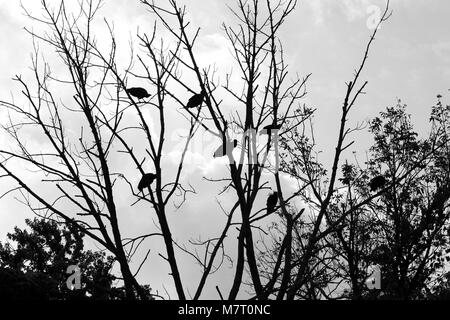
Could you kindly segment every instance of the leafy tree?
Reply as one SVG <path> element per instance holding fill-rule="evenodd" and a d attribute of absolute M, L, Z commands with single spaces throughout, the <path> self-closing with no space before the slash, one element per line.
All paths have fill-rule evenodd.
<path fill-rule="evenodd" d="M 4 244 L 0 243 L 0 276 L 4 280 L 0 282 L 9 289 L 2 291 L 8 297 L 10 291 L 14 293 L 13 297 L 21 298 L 74 299 L 84 298 L 101 299 L 120 299 L 125 298 L 124 287 L 114 287 L 113 283 L 117 278 L 111 272 L 115 259 L 111 256 L 107 256 L 104 252 L 88 250 L 84 252 L 83 234 L 71 224 L 63 224 L 47 219 L 34 218 L 25 220 L 28 230 L 15 227 L 13 233 L 8 233 L 7 237 L 9 241 Z M 80 268 L 82 289 L 78 290 L 72 290 L 67 287 L 66 281 L 69 275 L 66 268 L 71 265 L 76 265 Z M 143 287 L 151 299 L 150 287 Z"/>
<path fill-rule="evenodd" d="M 331 210 L 335 221 L 350 207 L 364 199 L 371 199 L 367 204 L 355 210 L 343 221 L 342 228 L 332 235 L 332 246 L 338 256 L 344 260 L 340 275 L 351 284 L 350 297 L 358 299 L 380 297 L 387 299 L 415 299 L 423 297 L 443 271 L 446 262 L 450 259 L 447 254 L 449 239 L 448 234 L 450 187 L 449 153 L 448 142 L 448 109 L 443 107 L 440 102 L 431 110 L 431 132 L 426 139 L 420 140 L 413 127 L 405 106 L 399 102 L 395 107 L 390 107 L 370 122 L 370 130 L 373 134 L 375 143 L 370 150 L 370 157 L 366 169 L 347 164 L 342 166 L 342 182 L 346 191 L 337 196 Z M 369 292 L 364 284 L 368 276 L 367 267 L 377 264 L 381 266 L 382 276 L 382 289 L 377 292 Z M 370 189 L 370 182 L 375 177 L 384 177 L 385 184 L 376 190 Z"/>
<path fill-rule="evenodd" d="M 432 132 L 426 140 L 419 140 L 404 106 L 399 103 L 395 108 L 389 108 L 371 123 L 371 130 L 375 137 L 375 144 L 371 149 L 373 156 L 369 164 L 369 171 L 375 175 L 382 174 L 389 184 L 380 197 L 370 205 L 375 214 L 382 229 L 384 250 L 382 254 L 372 258 L 373 262 L 381 264 L 384 283 L 384 297 L 406 299 L 419 298 L 432 277 L 444 267 L 445 249 L 448 244 L 447 227 L 449 217 L 448 202 L 450 198 L 450 173 L 448 165 L 448 154 L 447 130 L 443 127 L 449 116 L 448 112 L 441 112 L 443 108 L 433 109 L 432 118 L 439 114 L 439 118 L 432 121 Z"/>

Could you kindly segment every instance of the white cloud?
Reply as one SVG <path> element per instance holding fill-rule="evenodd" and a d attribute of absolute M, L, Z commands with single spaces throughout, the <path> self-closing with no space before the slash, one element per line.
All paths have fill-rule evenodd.
<path fill-rule="evenodd" d="M 336 16 L 336 12 L 342 13 L 347 19 L 347 21 L 351 22 L 358 19 L 369 18 L 370 14 L 367 10 L 372 6 L 376 6 L 384 9 L 384 5 L 382 1 L 374 0 L 343 0 L 339 1 L 331 0 L 310 0 L 306 3 L 308 3 L 312 10 L 315 24 L 323 24 L 326 20 L 330 20 Z"/>
<path fill-rule="evenodd" d="M 324 5 L 322 0 L 314 0 L 309 2 L 308 2 L 313 12 L 314 20 L 315 24 L 322 24 L 324 21 Z"/>
<path fill-rule="evenodd" d="M 373 5 L 373 1 L 367 0 L 344 0 L 339 2 L 341 5 L 343 13 L 345 14 L 349 22 L 350 21 L 354 21 L 354 20 L 363 18 L 368 16 L 367 10 L 369 6 Z"/>

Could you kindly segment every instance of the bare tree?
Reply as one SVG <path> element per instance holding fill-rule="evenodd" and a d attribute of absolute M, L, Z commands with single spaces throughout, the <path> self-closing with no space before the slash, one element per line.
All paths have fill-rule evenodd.
<path fill-rule="evenodd" d="M 278 36 L 279 30 L 285 20 L 295 7 L 296 1 L 279 2 L 255 1 L 248 2 L 238 1 L 237 9 L 231 9 L 234 16 L 238 21 L 238 27 L 231 27 L 224 24 L 223 28 L 229 40 L 242 82 L 236 88 L 231 81 L 233 74 L 228 74 L 222 87 L 236 102 L 236 109 L 229 110 L 229 117 L 225 114 L 216 93 L 220 85 L 215 81 L 214 74 L 211 68 L 200 69 L 195 52 L 195 42 L 199 34 L 199 29 L 190 34 L 184 7 L 179 7 L 176 1 L 170 1 L 167 9 L 159 6 L 153 2 L 143 1 L 165 27 L 187 52 L 187 58 L 180 54 L 178 59 L 187 73 L 194 73 L 201 91 L 206 93 L 205 100 L 207 116 L 202 116 L 207 130 L 214 133 L 227 145 L 231 142 L 232 126 L 241 133 L 240 146 L 240 155 L 236 158 L 232 152 L 225 153 L 229 161 L 229 177 L 218 180 L 226 184 L 225 191 L 232 187 L 236 195 L 236 203 L 229 213 L 229 218 L 222 234 L 215 243 L 215 247 L 208 259 L 213 262 L 217 246 L 221 246 L 236 209 L 240 208 L 240 222 L 232 223 L 239 226 L 234 280 L 228 296 L 230 300 L 236 299 L 243 281 L 244 271 L 247 266 L 255 296 L 260 299 L 266 299 L 271 291 L 262 283 L 255 250 L 254 230 L 265 219 L 274 214 L 263 209 L 257 211 L 254 205 L 261 190 L 266 187 L 267 182 L 262 180 L 262 174 L 265 169 L 274 172 L 280 203 L 284 209 L 284 201 L 278 174 L 278 158 L 275 154 L 275 163 L 272 167 L 268 161 L 269 151 L 274 147 L 277 152 L 278 133 L 285 134 L 292 129 L 289 119 L 295 116 L 300 124 L 311 116 L 312 111 L 299 109 L 299 100 L 306 94 L 305 85 L 309 76 L 302 78 L 296 78 L 289 83 L 287 76 L 288 68 L 284 61 L 283 48 Z M 268 125 L 272 126 L 266 143 L 260 147 L 256 144 L 256 134 Z M 173 72 L 173 78 L 178 80 L 183 87 L 188 85 Z M 210 270 L 206 267 L 200 284 L 202 285 Z M 170 22 L 174 20 L 178 23 L 178 29 L 174 29 Z M 285 208 L 285 215 L 289 216 Z M 195 298 L 199 295 L 198 289 Z"/>
<path fill-rule="evenodd" d="M 112 167 L 111 160 L 116 135 L 111 133 L 119 130 L 123 117 L 119 96 L 120 88 L 109 85 L 110 71 L 108 65 L 96 57 L 96 41 L 91 27 L 93 19 L 101 4 L 99 1 L 82 1 L 77 14 L 69 12 L 62 1 L 57 9 L 49 7 L 46 1 L 41 1 L 44 18 L 38 18 L 27 12 L 29 18 L 42 24 L 48 31 L 41 35 L 29 30 L 32 36 L 35 50 L 32 61 L 32 68 L 34 75 L 34 84 L 28 83 L 19 75 L 14 78 L 21 86 L 25 101 L 21 103 L 2 101 L 2 105 L 7 107 L 9 112 L 9 124 L 3 127 L 13 140 L 15 149 L 7 150 L 3 148 L 0 152 L 3 159 L 0 166 L 5 172 L 4 176 L 14 179 L 19 186 L 11 190 L 20 192 L 26 205 L 38 215 L 51 219 L 56 218 L 76 226 L 80 230 L 114 255 L 119 264 L 126 290 L 127 298 L 132 299 L 137 295 L 144 299 L 145 293 L 137 282 L 129 264 L 130 257 L 126 247 L 127 243 L 121 234 L 118 218 L 116 184 L 123 176 Z M 55 50 L 66 69 L 65 78 L 55 78 L 49 64 L 40 57 L 39 42 Z M 104 108 L 105 103 L 110 101 L 104 97 L 108 93 L 117 96 L 112 118 Z M 30 179 L 30 174 L 21 174 L 17 169 L 16 164 L 22 164 L 40 179 L 40 185 L 35 185 Z M 43 139 L 43 146 L 28 144 L 26 136 L 30 131 Z M 68 102 L 63 100 L 53 86 L 73 91 L 73 98 Z M 114 61 L 116 49 L 113 41 L 108 54 L 109 61 Z M 80 126 L 74 129 L 73 122 Z"/>
<path fill-rule="evenodd" d="M 139 1 L 156 20 L 149 32 L 137 32 L 140 51 L 137 54 L 131 45 L 129 64 L 123 65 L 119 62 L 113 24 L 105 22 L 108 33 L 108 47 L 100 44 L 93 33 L 94 18 L 102 3 L 94 0 L 81 0 L 78 13 L 70 12 L 62 0 L 55 10 L 42 1 L 45 18 L 38 18 L 27 12 L 28 16 L 48 29 L 42 34 L 29 30 L 35 44 L 32 68 L 34 75 L 33 85 L 19 76 L 14 79 L 22 86 L 24 102 L 2 101 L 0 103 L 9 109 L 9 123 L 4 126 L 16 148 L 1 150 L 4 178 L 12 178 L 19 186 L 9 191 L 20 192 L 26 205 L 37 214 L 75 224 L 85 234 L 112 253 L 119 263 L 128 298 L 145 297 L 135 277 L 147 259 L 148 251 L 133 274 L 129 263 L 146 239 L 162 236 L 166 253 L 159 256 L 168 263 L 178 299 L 199 299 L 211 274 L 221 269 L 224 259 L 230 258 L 234 275 L 226 298 L 234 301 L 242 290 L 242 283 L 249 283 L 252 298 L 264 300 L 336 298 L 342 282 L 350 278 L 355 293 L 365 274 L 362 258 L 354 255 L 359 251 L 350 243 L 362 241 L 368 208 L 394 184 L 405 180 L 415 169 L 403 173 L 378 191 L 364 194 L 347 193 L 343 199 L 342 188 L 337 186 L 342 155 L 353 142 L 347 139 L 361 127 L 349 128 L 346 122 L 368 82 L 361 82 L 361 76 L 380 25 L 389 18 L 389 2 L 368 41 L 362 59 L 345 90 L 339 129 L 331 170 L 327 171 L 316 156 L 312 116 L 316 110 L 301 104 L 310 75 L 289 79 L 280 32 L 284 22 L 295 9 L 297 1 L 238 0 L 236 8 L 230 8 L 237 25 L 222 25 L 238 72 L 227 74 L 222 82 L 214 66 L 203 67 L 196 51 L 201 29 L 192 29 L 185 9 L 174 0 L 162 3 Z M 179 209 L 190 197 L 195 197 L 195 188 L 181 177 L 194 136 L 205 132 L 216 137 L 219 148 L 213 157 L 226 157 L 228 175 L 220 179 L 204 178 L 224 188 L 218 197 L 217 212 L 227 215 L 218 235 L 205 240 L 191 240 L 190 246 L 177 242 L 167 216 L 173 210 Z M 126 191 L 135 199 L 130 208 L 140 202 L 156 217 L 159 232 L 123 238 L 118 217 L 118 198 Z M 186 131 L 175 169 L 165 164 L 170 145 L 166 142 L 171 119 L 168 107 L 178 106 Z M 183 282 L 178 253 L 190 255 L 201 266 L 201 276 L 192 296 Z M 57 53 L 66 71 L 65 77 L 55 77 L 50 65 L 38 56 L 42 51 L 37 43 L 50 47 Z M 298 183 L 298 191 L 289 194 L 283 185 L 282 174 L 294 177 Z M 17 170 L 19 162 L 41 179 L 38 185 Z M 27 143 L 26 136 L 30 132 L 46 139 L 38 146 Z M 117 162 L 130 164 L 141 181 L 137 187 L 128 170 Z M 221 203 L 219 196 L 226 193 L 233 196 L 233 204 L 228 208 Z M 230 242 L 225 239 L 236 232 L 235 257 L 229 254 Z M 259 206 L 268 189 L 276 190 L 267 206 Z M 179 92 L 186 91 L 193 97 L 186 102 Z M 128 86 L 133 81 L 144 83 L 145 88 Z M 223 102 L 225 98 L 233 100 L 233 108 Z M 71 92 L 70 97 L 60 96 L 58 91 Z M 415 159 L 414 169 L 425 159 Z M 257 144 L 258 132 L 265 143 Z M 152 122 L 146 117 L 146 111 L 152 114 Z M 221 297 L 223 288 L 216 287 Z"/>

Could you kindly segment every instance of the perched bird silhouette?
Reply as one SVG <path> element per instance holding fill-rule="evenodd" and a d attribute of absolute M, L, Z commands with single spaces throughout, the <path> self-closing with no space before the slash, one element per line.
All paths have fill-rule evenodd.
<path fill-rule="evenodd" d="M 384 186 L 386 182 L 386 180 L 382 174 L 371 179 L 369 186 L 371 191 L 374 191 Z"/>
<path fill-rule="evenodd" d="M 156 175 L 152 173 L 145 173 L 139 182 L 138 186 L 138 190 L 141 192 L 144 188 L 149 187 L 156 177 Z"/>
<path fill-rule="evenodd" d="M 205 97 L 205 93 L 203 92 L 196 94 L 191 97 L 188 101 L 186 108 L 193 108 L 201 105 Z"/>
<path fill-rule="evenodd" d="M 272 132 L 270 131 L 279 130 L 281 128 L 281 124 L 271 124 L 264 127 L 263 128 L 260 132 L 260 135 L 265 134 L 269 134 Z"/>
<path fill-rule="evenodd" d="M 228 153 L 233 151 L 233 150 L 237 145 L 238 141 L 235 139 L 231 142 L 224 143 L 214 152 L 213 156 L 214 158 L 221 157 L 228 155 Z"/>
<path fill-rule="evenodd" d="M 268 214 L 274 211 L 277 203 L 278 201 L 278 194 L 276 191 L 274 192 L 268 196 L 266 204 L 267 208 L 267 212 Z"/>
<path fill-rule="evenodd" d="M 150 97 L 151 96 L 144 88 L 138 87 L 134 87 L 126 89 L 126 92 L 130 94 L 130 95 L 135 97 L 139 99 L 146 98 Z"/>

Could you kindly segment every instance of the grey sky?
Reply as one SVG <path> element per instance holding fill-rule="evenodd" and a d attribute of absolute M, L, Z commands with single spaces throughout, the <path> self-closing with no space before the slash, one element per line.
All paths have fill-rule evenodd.
<path fill-rule="evenodd" d="M 430 106 L 434 104 L 438 93 L 445 94 L 450 87 L 450 2 L 446 0 L 391 0 L 393 15 L 379 32 L 363 76 L 368 82 L 367 92 L 349 118 L 352 124 L 369 119 L 387 106 L 395 104 L 398 97 L 407 104 L 418 129 L 422 131 L 427 128 Z M 305 0 L 299 2 L 296 10 L 287 21 L 281 34 L 291 75 L 297 73 L 301 76 L 312 73 L 308 86 L 308 95 L 303 102 L 317 108 L 315 133 L 325 161 L 329 159 L 334 147 L 340 109 L 345 89 L 345 82 L 349 81 L 361 58 L 370 33 L 370 20 L 376 6 L 382 8 L 384 1 L 372 0 Z M 15 74 L 29 74 L 31 46 L 30 37 L 22 28 L 31 24 L 23 15 L 18 1 L 0 0 L 0 71 L 0 96 L 6 100 L 18 94 L 18 87 L 10 80 Z M 203 161 L 201 166 L 188 167 L 188 178 L 197 188 L 197 192 L 202 195 L 202 201 L 192 201 L 170 216 L 174 224 L 174 233 L 180 241 L 192 237 L 214 235 L 210 226 L 220 224 L 220 219 L 224 219 L 211 193 L 211 200 L 203 195 L 211 192 L 211 186 L 201 181 L 201 175 L 206 173 L 217 177 L 226 172 L 220 162 Z M 220 1 L 185 0 L 192 26 L 202 27 L 197 50 L 203 64 L 215 63 L 221 72 L 227 72 L 231 63 L 221 23 L 234 21 L 226 6 L 234 6 L 234 0 Z M 99 14 L 114 22 L 118 41 L 126 45 L 130 36 L 134 38 L 138 25 L 140 31 L 150 30 L 154 19 L 138 1 L 120 0 L 107 0 Z M 16 225 L 23 226 L 23 219 L 32 215 L 24 206 L 17 203 L 12 194 L 0 200 L 0 241 Z M 169 292 L 173 293 L 167 267 L 158 256 L 157 243 L 153 242 L 147 246 L 154 248 L 141 277 L 161 292 L 163 283 Z M 138 207 L 120 220 L 130 235 L 138 231 L 143 233 L 154 228 L 151 219 Z M 367 134 L 360 134 L 352 150 L 364 153 L 370 141 Z M 191 284 L 198 282 L 198 273 L 195 264 L 192 268 L 183 269 L 183 276 Z M 22 0 L 22 4 L 36 12 L 39 8 L 39 0 Z M 211 278 L 208 293 L 214 295 L 213 287 L 227 277 L 226 272 L 219 279 Z M 133 199 L 127 198 L 120 203 L 126 208 Z M 179 254 L 181 260 L 190 261 L 188 257 Z M 0 144 L 7 142 L 0 136 Z M 1 190 L 6 190 L 9 186 L 2 186 Z M 212 190 L 217 193 L 219 187 Z"/>

